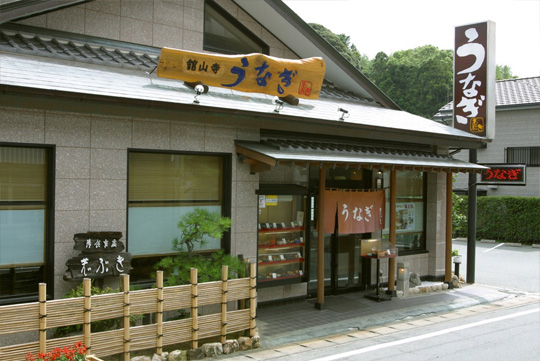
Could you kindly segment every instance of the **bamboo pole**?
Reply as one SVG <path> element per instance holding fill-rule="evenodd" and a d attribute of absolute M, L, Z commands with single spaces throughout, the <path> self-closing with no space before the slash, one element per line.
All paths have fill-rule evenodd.
<path fill-rule="evenodd" d="M 396 248 L 396 196 L 397 192 L 396 183 L 396 170 L 392 169 L 390 175 L 390 211 L 389 234 L 389 242 L 391 248 Z M 388 267 L 388 290 L 391 294 L 395 289 L 396 258 L 389 258 Z"/>
<path fill-rule="evenodd" d="M 453 208 L 452 199 L 452 173 L 449 171 L 446 178 L 446 235 L 445 252 L 446 250 L 445 259 L 445 282 L 450 283 L 452 279 L 452 206 Z"/>
<path fill-rule="evenodd" d="M 123 325 L 124 357 L 124 361 L 130 361 L 130 341 L 131 343 L 130 334 L 130 302 L 129 279 L 129 275 L 125 274 L 121 274 L 121 289 L 123 293 Z"/>
<path fill-rule="evenodd" d="M 86 355 L 91 354 L 91 278 L 84 278 L 83 281 L 84 310 L 83 336 L 84 344 L 87 349 Z"/>
<path fill-rule="evenodd" d="M 47 322 L 46 301 L 46 283 L 39 283 L 39 343 L 39 353 L 46 353 L 46 346 L 47 348 L 46 341 Z"/>
<path fill-rule="evenodd" d="M 256 263 L 253 261 L 250 265 L 250 335 L 251 337 L 255 336 L 256 324 L 256 310 L 257 304 L 256 281 Z"/>
<path fill-rule="evenodd" d="M 162 354 L 163 340 L 163 311 L 164 307 L 163 302 L 164 302 L 163 289 L 163 271 L 157 271 L 156 274 L 157 296 L 157 300 L 156 323 L 156 328 L 157 346 L 156 352 L 159 356 Z"/>
<path fill-rule="evenodd" d="M 324 260 L 324 219 L 325 215 L 323 198 L 324 200 L 325 182 L 326 171 L 324 165 L 321 165 L 319 172 L 319 188 L 318 192 L 319 196 L 318 208 L 317 225 L 318 236 L 317 241 L 317 300 L 315 307 L 319 309 L 324 309 L 324 267 L 325 269 Z"/>
<path fill-rule="evenodd" d="M 221 342 L 222 344 L 226 342 L 227 330 L 227 304 L 228 282 L 228 266 L 224 265 L 222 267 L 222 272 L 221 276 L 222 282 L 221 308 Z"/>
<path fill-rule="evenodd" d="M 191 308 L 192 330 L 192 337 L 191 348 L 194 349 L 198 348 L 198 333 L 199 329 L 198 322 L 198 284 L 197 286 L 198 278 L 198 274 L 197 269 L 191 267 Z"/>

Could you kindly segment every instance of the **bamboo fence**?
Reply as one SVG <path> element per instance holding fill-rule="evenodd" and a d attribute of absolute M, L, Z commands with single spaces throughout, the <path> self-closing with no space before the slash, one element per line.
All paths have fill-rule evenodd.
<path fill-rule="evenodd" d="M 250 263 L 250 277 L 229 280 L 227 267 L 223 265 L 221 281 L 197 284 L 197 269 L 191 269 L 191 285 L 163 287 L 163 272 L 157 271 L 156 288 L 136 291 L 129 291 L 129 275 L 121 275 L 121 292 L 91 296 L 91 279 L 83 279 L 83 297 L 46 301 L 46 283 L 39 283 L 39 301 L 24 304 L 0 306 L 0 335 L 28 332 L 38 332 L 38 341 L 15 345 L 0 347 L 0 361 L 20 361 L 30 352 L 34 354 L 50 352 L 53 348 L 71 347 L 77 342 L 82 342 L 88 349 L 87 353 L 102 357 L 124 353 L 124 361 L 130 361 L 130 352 L 142 350 L 155 349 L 156 353 L 161 354 L 164 346 L 182 343 L 191 343 L 191 348 L 197 348 L 200 340 L 218 336 L 223 343 L 229 333 L 248 332 L 254 337 L 256 325 L 256 276 L 255 263 Z M 82 334 L 67 337 L 47 339 L 47 330 L 59 327 L 69 326 L 82 324 Z M 121 329 L 92 333 L 91 322 L 121 318 L 123 321 Z M 170 321 L 163 321 L 163 312 L 190 309 L 190 318 Z M 130 327 L 130 315 L 154 314 L 154 323 Z M 199 315 L 200 307 L 214 304 L 221 305 L 219 313 Z M 240 309 L 227 311 L 227 306 L 236 301 L 240 305 Z M 241 309 L 247 298 L 249 307 Z"/>

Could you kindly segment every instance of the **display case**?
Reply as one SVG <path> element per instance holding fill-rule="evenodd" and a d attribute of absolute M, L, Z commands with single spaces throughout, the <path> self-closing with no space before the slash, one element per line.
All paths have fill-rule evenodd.
<path fill-rule="evenodd" d="M 305 195 L 291 194 L 259 194 L 258 252 L 258 284 L 261 286 L 292 282 L 298 282 L 304 279 L 306 266 L 305 251 L 305 199 Z"/>

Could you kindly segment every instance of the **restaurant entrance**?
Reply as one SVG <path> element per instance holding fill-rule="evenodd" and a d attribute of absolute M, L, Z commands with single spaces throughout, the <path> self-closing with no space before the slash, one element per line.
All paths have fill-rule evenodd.
<path fill-rule="evenodd" d="M 371 233 L 359 234 L 339 234 L 336 221 L 336 227 L 333 233 L 324 234 L 324 277 L 325 295 L 332 295 L 366 289 L 369 278 L 369 270 L 362 266 L 361 251 L 361 240 L 371 238 Z M 335 189 L 370 189 L 372 185 L 371 171 L 365 169 L 355 170 L 341 168 L 327 169 L 325 182 L 328 188 Z M 315 297 L 317 292 L 317 222 L 316 218 L 318 207 L 317 202 L 319 198 L 317 194 L 318 184 L 318 178 L 313 171 L 310 181 L 310 213 L 312 218 L 310 224 L 310 265 L 308 292 L 310 297 Z"/>
<path fill-rule="evenodd" d="M 366 270 L 366 262 L 362 263 L 361 252 L 361 240 L 370 238 L 371 233 L 361 234 L 355 234 L 339 235 L 337 230 L 332 234 L 325 234 L 324 243 L 324 273 L 325 295 L 333 295 L 366 289 L 370 271 L 369 266 Z M 313 237 L 317 232 L 315 222 L 310 222 L 310 229 L 311 238 L 310 245 L 310 267 L 308 293 L 311 297 L 315 297 L 317 290 L 317 236 Z M 316 197 L 309 197 L 313 202 Z M 312 209 L 312 214 L 316 214 Z"/>

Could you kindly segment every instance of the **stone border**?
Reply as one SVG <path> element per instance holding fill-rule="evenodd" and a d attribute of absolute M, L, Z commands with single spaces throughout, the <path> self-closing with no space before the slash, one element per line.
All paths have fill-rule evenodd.
<path fill-rule="evenodd" d="M 260 347 L 260 338 L 257 333 L 254 337 L 239 337 L 238 339 L 226 340 L 223 344 L 219 342 L 203 344 L 201 347 L 195 349 L 185 350 L 176 350 L 169 352 L 163 352 L 161 355 L 155 354 L 151 357 L 147 356 L 138 356 L 131 358 L 131 361 L 177 361 L 200 360 L 207 358 L 211 358 L 225 354 L 229 354 L 240 351 L 244 351 L 252 349 L 256 349 Z"/>

